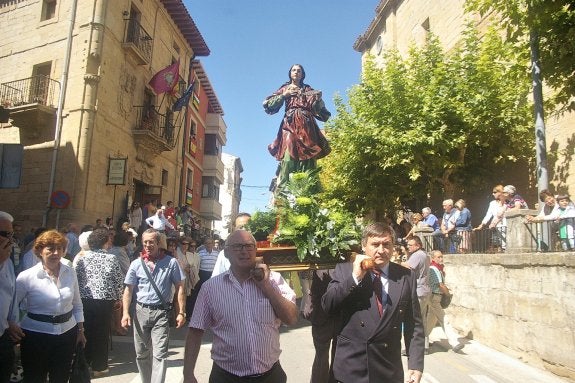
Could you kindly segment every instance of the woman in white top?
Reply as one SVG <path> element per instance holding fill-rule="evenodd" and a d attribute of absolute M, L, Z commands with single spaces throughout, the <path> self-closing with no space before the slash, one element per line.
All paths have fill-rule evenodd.
<path fill-rule="evenodd" d="M 156 214 L 150 217 L 146 218 L 145 222 L 146 222 L 148 226 L 162 233 L 166 232 L 166 227 L 172 230 L 176 229 L 174 227 L 167 219 L 164 215 L 164 209 L 157 209 Z"/>
<path fill-rule="evenodd" d="M 491 245 L 495 248 L 500 248 L 504 250 L 506 246 L 506 222 L 505 213 L 507 209 L 505 201 L 504 189 L 503 185 L 496 185 L 492 192 L 494 200 L 490 202 L 486 213 L 480 225 L 473 229 L 474 231 L 481 230 L 486 226 L 493 230 L 492 241 Z"/>
<path fill-rule="evenodd" d="M 188 318 L 192 315 L 191 302 L 192 291 L 199 280 L 199 270 L 200 260 L 199 256 L 195 251 L 196 243 L 191 237 L 182 237 L 179 242 L 176 254 L 176 257 L 186 277 L 185 281 L 186 305 L 186 311 Z"/>
<path fill-rule="evenodd" d="M 49 374 L 51 383 L 64 383 L 68 382 L 72 358 L 77 344 L 85 345 L 83 308 L 75 271 L 70 267 L 61 263 L 61 259 L 65 254 L 67 241 L 65 236 L 52 229 L 41 234 L 36 240 L 33 247 L 36 254 L 42 261 L 31 268 L 20 273 L 16 282 L 16 304 L 28 312 L 18 325 L 14 324 L 13 336 L 21 343 L 21 360 L 27 382 L 45 382 Z"/>
<path fill-rule="evenodd" d="M 140 202 L 134 201 L 129 211 L 129 223 L 131 227 L 137 230 L 139 229 L 142 224 L 143 217 L 142 210 L 139 203 Z"/>

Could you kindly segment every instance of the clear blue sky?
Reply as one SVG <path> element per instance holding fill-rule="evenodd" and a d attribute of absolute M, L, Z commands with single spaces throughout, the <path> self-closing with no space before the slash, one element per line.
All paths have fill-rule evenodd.
<path fill-rule="evenodd" d="M 359 82 L 361 65 L 361 55 L 353 49 L 353 42 L 365 31 L 375 15 L 375 9 L 380 0 L 293 0 L 289 1 L 267 0 L 184 0 L 188 9 L 211 51 L 209 57 L 199 57 L 222 106 L 227 127 L 227 141 L 224 152 L 241 158 L 243 168 L 242 197 L 240 211 L 252 213 L 258 210 L 265 210 L 270 196 L 267 188 L 275 174 L 277 162 L 267 151 L 267 146 L 275 138 L 283 113 L 283 108 L 276 115 L 267 115 L 263 110 L 262 101 L 288 79 L 288 70 L 292 64 L 299 63 L 306 69 L 306 83 L 321 91 L 328 110 L 335 114 L 333 99 L 336 92 L 344 97 L 351 86 Z"/>

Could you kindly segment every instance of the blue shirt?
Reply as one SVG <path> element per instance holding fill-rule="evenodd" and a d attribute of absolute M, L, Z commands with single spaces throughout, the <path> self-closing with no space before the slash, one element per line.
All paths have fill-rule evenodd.
<path fill-rule="evenodd" d="M 471 222 L 471 214 L 469 210 L 465 207 L 464 207 L 460 212 L 459 216 L 456 221 L 455 225 L 458 230 L 464 230 L 469 231 L 472 229 Z"/>
<path fill-rule="evenodd" d="M 436 230 L 439 230 L 439 223 L 437 217 L 431 213 L 427 216 L 428 217 L 423 218 L 422 222 L 427 225 L 433 228 L 434 232 Z"/>
<path fill-rule="evenodd" d="M 181 282 L 186 278 L 176 259 L 170 256 L 166 256 L 156 262 L 154 269 L 150 273 L 163 297 L 165 302 L 172 302 L 173 295 L 172 286 Z M 125 278 L 124 283 L 128 285 L 136 286 L 136 301 L 145 304 L 158 305 L 162 304 L 161 300 L 157 295 L 153 287 L 150 283 L 141 260 L 139 257 L 131 263 Z"/>
<path fill-rule="evenodd" d="M 66 234 L 68 241 L 67 253 L 74 257 L 82 250 L 80 246 L 78 237 L 75 233 L 71 232 L 70 232 Z"/>

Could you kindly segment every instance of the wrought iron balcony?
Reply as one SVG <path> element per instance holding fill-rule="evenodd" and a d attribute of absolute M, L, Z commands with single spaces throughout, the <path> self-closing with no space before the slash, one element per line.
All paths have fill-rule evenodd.
<path fill-rule="evenodd" d="M 56 115 L 56 106 L 60 89 L 60 83 L 47 76 L 37 75 L 29 78 L 21 79 L 0 84 L 0 104 L 6 109 L 10 110 L 10 116 L 15 126 L 36 131 L 47 125 L 52 125 Z"/>
<path fill-rule="evenodd" d="M 137 114 L 136 123 L 133 129 L 133 133 L 137 143 L 142 145 L 156 154 L 166 151 L 171 151 L 175 146 L 176 127 L 170 117 L 160 113 L 152 106 L 134 106 Z"/>
<path fill-rule="evenodd" d="M 42 105 L 54 108 L 56 107 L 56 94 L 60 89 L 60 85 L 58 81 L 54 80 L 47 76 L 40 75 L 13 81 L 0 84 L 0 100 L 3 106 L 7 108 L 15 108 L 23 105 L 36 104 Z"/>
<path fill-rule="evenodd" d="M 125 39 L 123 45 L 123 47 L 132 53 L 134 57 L 140 65 L 149 64 L 151 60 L 152 46 L 152 38 L 141 25 L 137 19 L 126 19 L 126 28 Z"/>

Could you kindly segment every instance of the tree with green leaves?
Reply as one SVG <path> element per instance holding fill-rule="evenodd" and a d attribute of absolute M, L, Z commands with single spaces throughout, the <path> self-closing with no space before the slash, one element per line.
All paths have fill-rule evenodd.
<path fill-rule="evenodd" d="M 449 197 L 465 194 L 483 184 L 496 169 L 512 162 L 529 160 L 533 155 L 530 125 L 531 113 L 528 99 L 529 81 L 524 68 L 512 62 L 510 49 L 496 32 L 490 31 L 480 39 L 475 29 L 468 27 L 460 45 L 448 54 L 444 53 L 437 38 L 431 35 L 423 48 L 412 47 L 405 59 L 396 51 L 390 50 L 385 54 L 383 69 L 370 59 L 365 63 L 361 83 L 348 92 L 348 104 L 336 99 L 337 115 L 325 126 L 332 146 L 332 153 L 321 162 L 323 183 L 326 197 L 341 199 L 351 211 L 375 211 L 377 218 L 406 202 L 417 200 L 425 203 L 434 195 Z"/>
<path fill-rule="evenodd" d="M 575 40 L 575 3 L 571 0 L 467 0 L 466 5 L 468 11 L 477 11 L 481 14 L 493 17 L 495 22 L 507 30 L 507 41 L 514 45 L 514 51 L 516 55 L 521 56 L 529 52 L 529 37 L 535 32 L 539 39 L 539 48 L 542 80 L 548 85 L 556 90 L 552 99 L 558 106 L 575 111 L 575 103 L 573 99 L 575 92 L 575 44 L 571 43 Z"/>

